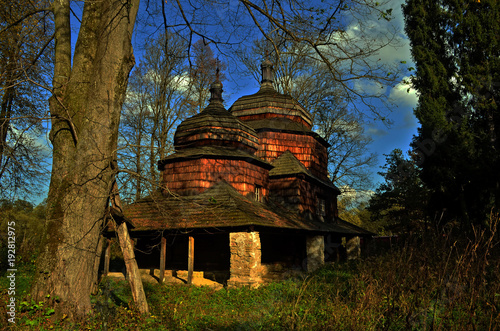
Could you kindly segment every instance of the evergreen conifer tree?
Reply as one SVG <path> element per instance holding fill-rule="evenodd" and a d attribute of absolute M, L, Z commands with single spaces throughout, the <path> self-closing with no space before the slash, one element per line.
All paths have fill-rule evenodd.
<path fill-rule="evenodd" d="M 493 208 L 499 208 L 499 187 L 500 177 L 498 171 L 500 165 L 498 135 L 499 128 L 498 99 L 500 83 L 500 50 L 499 45 L 500 33 L 498 25 L 500 18 L 500 3 L 492 0 L 471 1 L 459 0 L 408 0 L 403 7 L 406 22 L 406 31 L 411 43 L 416 70 L 412 83 L 419 93 L 419 102 L 414 112 L 421 125 L 412 145 L 418 157 L 418 165 L 422 167 L 421 178 L 432 191 L 431 208 L 436 216 L 443 214 L 447 221 L 458 220 L 463 225 L 485 222 Z"/>

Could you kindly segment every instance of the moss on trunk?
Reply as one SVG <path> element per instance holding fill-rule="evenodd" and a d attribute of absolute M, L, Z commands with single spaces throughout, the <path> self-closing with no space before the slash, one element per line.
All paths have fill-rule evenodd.
<path fill-rule="evenodd" d="M 56 33 L 54 84 L 54 94 L 50 101 L 50 109 L 53 116 L 51 137 L 54 153 L 52 174 L 48 200 L 45 247 L 37 264 L 38 273 L 32 292 L 35 299 L 44 298 L 49 294 L 59 305 L 58 313 L 76 317 L 85 315 L 91 310 L 90 295 L 95 284 L 96 266 L 99 262 L 100 250 L 99 238 L 102 229 L 115 169 L 111 165 L 116 153 L 118 127 L 121 109 L 125 94 L 128 75 L 134 63 L 130 38 L 140 0 L 130 0 L 130 5 L 123 5 L 122 1 L 85 2 L 82 23 L 71 67 L 71 45 L 69 25 L 69 1 L 54 1 Z"/>

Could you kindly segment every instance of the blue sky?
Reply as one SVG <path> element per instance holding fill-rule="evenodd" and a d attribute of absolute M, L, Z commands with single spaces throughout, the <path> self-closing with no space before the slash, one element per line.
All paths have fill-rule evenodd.
<path fill-rule="evenodd" d="M 413 135 L 417 133 L 418 122 L 413 114 L 413 109 L 416 105 L 417 99 L 416 92 L 402 82 L 412 74 L 408 69 L 414 67 L 411 57 L 409 42 L 404 32 L 404 20 L 401 6 L 405 0 L 380 0 L 380 8 L 384 9 L 393 8 L 390 23 L 379 17 L 364 17 L 362 23 L 351 18 L 340 18 L 347 22 L 351 19 L 351 23 L 345 31 L 357 39 L 357 33 L 365 37 L 384 38 L 384 32 L 395 30 L 395 43 L 398 47 L 386 47 L 382 49 L 372 59 L 378 60 L 383 63 L 399 65 L 401 71 L 396 79 L 396 85 L 392 87 L 383 87 L 383 91 L 388 98 L 389 104 L 386 119 L 393 124 L 389 126 L 379 120 L 373 120 L 367 111 L 366 132 L 373 140 L 369 151 L 378 154 L 378 164 L 372 169 L 373 175 L 374 189 L 383 178 L 376 174 L 385 163 L 384 154 L 389 154 L 393 149 L 398 148 L 406 152 L 412 139 Z M 195 5 L 200 7 L 196 11 L 190 12 L 185 0 L 180 2 L 184 4 L 184 10 L 188 18 L 194 18 L 193 21 L 201 23 L 195 27 L 200 31 L 217 40 L 230 43 L 243 40 L 247 45 L 251 40 L 262 37 L 259 32 L 255 33 L 255 27 L 253 21 L 238 15 L 246 11 L 238 0 L 223 1 L 217 4 L 210 2 L 194 0 Z M 249 76 L 242 77 L 239 69 L 244 66 L 226 54 L 222 54 L 213 48 L 215 54 L 220 54 L 222 60 L 227 62 L 229 67 L 226 75 L 228 79 L 224 83 L 224 95 L 225 103 L 228 109 L 240 96 L 255 93 L 259 88 L 259 84 L 256 80 Z M 184 23 L 176 8 L 171 3 L 167 10 L 169 23 L 173 25 Z M 366 82 L 359 82 L 356 88 L 363 89 L 380 89 L 382 86 Z M 311 0 L 311 6 L 330 4 L 327 2 Z M 163 21 L 157 19 L 150 22 L 152 26 L 158 27 Z M 145 34 L 136 33 L 137 44 Z M 375 101 L 375 105 L 381 109 L 385 107 L 382 103 Z M 136 46 L 136 57 L 141 56 Z M 224 53 L 224 46 L 220 49 Z"/>
<path fill-rule="evenodd" d="M 380 123 L 373 123 L 375 124 L 367 129 L 373 139 L 372 149 L 379 155 L 379 166 L 385 164 L 385 158 L 382 154 L 389 154 L 393 149 L 398 148 L 405 152 L 410 149 L 408 148 L 413 136 L 417 133 L 418 122 L 413 113 L 413 109 L 416 105 L 418 99 L 416 91 L 402 81 L 410 77 L 411 71 L 407 70 L 399 80 L 400 83 L 387 91 L 389 98 L 393 105 L 389 117 L 393 123 L 390 127 L 386 127 Z M 399 0 L 394 0 L 389 4 L 393 9 L 393 21 L 399 29 L 401 46 L 397 48 L 388 48 L 382 51 L 380 56 L 387 61 L 405 61 L 407 69 L 414 67 L 411 56 L 409 42 L 404 32 L 404 22 L 401 5 L 405 1 Z M 377 175 L 378 181 L 382 179 Z"/>
<path fill-rule="evenodd" d="M 381 166 L 385 164 L 384 154 L 388 154 L 393 150 L 397 148 L 405 152 L 409 150 L 409 145 L 413 137 L 417 132 L 418 123 L 413 113 L 413 109 L 417 103 L 417 92 L 404 83 L 412 73 L 410 69 L 414 66 L 411 56 L 409 43 L 404 31 L 404 20 L 401 7 L 405 0 L 391 0 L 385 8 L 393 8 L 391 24 L 398 30 L 396 35 L 398 47 L 386 47 L 379 52 L 378 57 L 385 63 L 404 63 L 400 76 L 396 79 L 397 84 L 393 87 L 383 87 L 389 102 L 387 118 L 392 124 L 388 126 L 379 120 L 367 119 L 366 133 L 373 139 L 370 150 L 378 155 L 378 163 L 373 169 L 373 176 L 374 188 L 382 181 L 382 177 L 377 174 Z M 230 80 L 225 83 L 225 97 L 228 108 L 238 98 L 244 95 L 254 93 L 258 90 L 260 84 L 249 78 L 245 85 L 240 81 L 236 84 Z M 374 30 L 383 30 L 388 23 L 383 20 L 373 19 Z M 366 83 L 360 83 L 359 88 L 370 89 L 382 87 Z M 351 30 L 356 30 L 356 26 L 350 26 Z M 380 107 L 384 106 L 379 102 Z"/>
<path fill-rule="evenodd" d="M 392 124 L 388 126 L 379 120 L 367 119 L 366 131 L 373 140 L 369 150 L 378 155 L 378 164 L 372 169 L 373 173 L 374 190 L 383 179 L 376 173 L 385 162 L 384 154 L 389 154 L 393 149 L 398 148 L 406 152 L 409 148 L 412 137 L 417 131 L 418 123 L 412 111 L 417 102 L 417 94 L 402 81 L 408 78 L 411 72 L 404 69 L 396 81 L 400 83 L 393 87 L 382 87 L 391 104 L 387 116 Z M 391 24 L 398 30 L 396 36 L 399 47 L 387 47 L 379 52 L 378 56 L 384 63 L 399 63 L 404 62 L 407 68 L 413 67 L 408 40 L 404 33 L 404 22 L 401 5 L 405 0 L 389 0 L 385 8 L 393 8 Z M 224 97 L 228 107 L 241 96 L 254 93 L 259 89 L 259 83 L 249 77 L 243 79 L 231 73 L 224 85 Z M 388 23 L 384 20 L 374 18 L 372 22 L 374 31 L 383 31 Z M 140 41 L 136 32 L 134 43 L 136 62 L 139 63 L 140 53 L 138 45 Z M 78 23 L 73 17 L 71 22 L 74 26 L 72 40 L 74 45 L 77 39 Z M 358 88 L 370 89 L 380 87 L 361 82 Z M 81 3 L 75 3 L 74 10 L 77 15 L 81 16 Z M 227 13 L 226 9 L 219 9 L 215 14 L 223 17 Z M 231 0 L 228 9 L 232 9 L 239 2 Z M 350 31 L 356 32 L 357 26 L 353 24 L 349 26 Z"/>

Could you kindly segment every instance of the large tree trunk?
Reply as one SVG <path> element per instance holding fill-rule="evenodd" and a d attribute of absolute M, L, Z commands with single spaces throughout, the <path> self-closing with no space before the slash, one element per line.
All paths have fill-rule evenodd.
<path fill-rule="evenodd" d="M 51 294 L 51 298 L 59 297 L 60 313 L 81 316 L 91 310 L 90 295 L 95 276 L 95 264 L 99 263 L 99 238 L 114 173 L 112 165 L 116 155 L 119 119 L 129 73 L 134 63 L 131 42 L 131 36 L 140 0 L 129 0 L 85 1 L 82 21 L 71 68 L 71 41 L 69 0 L 56 0 L 53 4 L 56 34 L 55 59 L 53 86 L 54 94 L 49 100 L 52 119 L 51 139 L 53 146 L 53 166 L 47 206 L 47 232 L 44 249 L 37 265 L 38 274 L 32 293 L 36 300 Z"/>

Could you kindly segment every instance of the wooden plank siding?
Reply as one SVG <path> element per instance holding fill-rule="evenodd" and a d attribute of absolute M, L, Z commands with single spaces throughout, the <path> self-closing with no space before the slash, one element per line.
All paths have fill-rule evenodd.
<path fill-rule="evenodd" d="M 174 163 L 166 164 L 163 173 L 163 184 L 170 190 L 179 194 L 196 194 L 204 191 L 217 182 L 223 179 L 233 186 L 240 194 L 247 196 L 254 193 L 257 186 L 263 188 L 262 194 L 267 195 L 268 180 L 269 170 L 263 168 L 257 165 L 249 163 L 243 160 L 194 159 L 196 160 L 187 160 Z"/>
<path fill-rule="evenodd" d="M 288 150 L 308 169 L 316 176 L 321 179 L 328 179 L 327 172 L 327 152 L 326 147 L 319 142 L 313 137 L 309 135 L 301 135 L 292 133 L 264 131 L 259 133 L 260 144 L 259 149 L 255 155 L 269 162 L 271 162 L 280 156 L 284 152 Z"/>
<path fill-rule="evenodd" d="M 303 178 L 289 177 L 287 178 L 281 178 L 271 179 L 269 185 L 269 193 L 270 197 L 277 199 L 288 206 L 295 211 L 304 216 L 311 215 L 318 215 L 319 199 L 323 199 L 325 202 L 325 216 L 322 218 L 326 221 L 331 220 L 337 216 L 337 211 L 336 197 L 331 190 L 312 183 Z"/>

